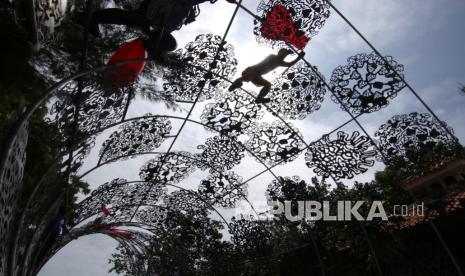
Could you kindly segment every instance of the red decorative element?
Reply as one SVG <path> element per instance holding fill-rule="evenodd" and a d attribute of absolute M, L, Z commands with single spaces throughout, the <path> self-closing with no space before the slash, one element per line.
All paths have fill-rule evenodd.
<path fill-rule="evenodd" d="M 102 203 L 101 208 L 103 213 L 105 217 L 109 216 L 110 214 L 110 212 L 107 207 L 103 204 Z"/>
<path fill-rule="evenodd" d="M 110 229 L 111 234 L 110 234 L 111 236 L 117 238 L 115 237 L 126 238 L 131 238 L 131 234 L 128 232 L 120 230 L 113 228 Z"/>
<path fill-rule="evenodd" d="M 145 65 L 146 61 L 141 61 L 139 62 L 132 62 L 121 64 L 109 69 L 107 73 L 107 77 L 110 82 L 113 88 L 119 88 L 127 85 L 133 82 L 138 76 L 142 71 Z M 112 65 L 119 62 L 137 59 L 146 59 L 148 55 L 141 37 L 126 43 L 119 48 L 112 56 L 109 61 L 107 65 Z"/>
<path fill-rule="evenodd" d="M 290 44 L 299 49 L 303 49 L 306 45 L 308 43 L 309 39 L 303 32 L 297 28 L 294 22 L 290 13 L 284 5 L 278 4 L 271 9 L 266 16 L 261 28 L 260 27 L 260 31 L 263 37 L 273 40 L 281 40 L 285 42 Z"/>

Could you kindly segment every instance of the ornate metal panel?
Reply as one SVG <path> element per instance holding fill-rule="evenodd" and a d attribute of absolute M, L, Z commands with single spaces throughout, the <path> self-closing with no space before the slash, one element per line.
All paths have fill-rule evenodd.
<path fill-rule="evenodd" d="M 189 190 L 179 190 L 174 192 L 164 197 L 164 202 L 166 206 L 170 209 L 175 210 L 192 215 L 196 216 L 197 215 L 203 215 L 209 208 L 208 204 L 202 200 L 200 196 L 197 192 Z"/>
<path fill-rule="evenodd" d="M 198 192 L 202 199 L 212 205 L 221 207 L 226 208 L 234 208 L 238 201 L 247 197 L 247 186 L 242 183 L 242 178 L 233 172 L 229 172 L 221 173 L 216 173 L 209 175 L 206 179 L 202 180 L 198 188 Z"/>
<path fill-rule="evenodd" d="M 237 93 L 228 95 L 221 101 L 214 103 L 207 104 L 201 116 L 201 122 L 207 126 L 215 130 L 219 131 L 221 135 L 233 136 L 243 134 L 252 124 L 256 120 L 263 118 L 263 111 L 261 111 L 261 105 L 256 104 L 254 98 L 244 93 L 239 92 Z"/>
<path fill-rule="evenodd" d="M 334 102 L 339 104 L 338 98 L 346 108 L 354 114 L 369 113 L 379 110 L 389 104 L 389 99 L 395 98 L 400 90 L 405 87 L 405 83 L 397 76 L 395 72 L 402 73 L 404 69 L 403 65 L 399 64 L 390 56 L 385 57 L 390 66 L 384 62 L 382 58 L 375 53 L 369 54 L 358 54 L 348 58 L 348 64 L 343 66 L 338 66 L 333 72 L 329 85 L 336 95 L 331 97 Z"/>
<path fill-rule="evenodd" d="M 164 77 L 165 82 L 163 86 L 166 92 L 172 95 L 175 100 L 186 101 L 194 101 L 199 93 L 202 92 L 198 100 L 199 102 L 209 99 L 222 93 L 222 91 L 228 84 L 225 79 L 231 79 L 236 72 L 236 68 L 237 62 L 235 58 L 232 45 L 224 43 L 220 36 L 209 34 L 201 34 L 196 37 L 195 41 L 188 43 L 183 50 L 176 51 L 176 54 L 179 58 L 180 63 L 177 68 L 166 70 Z"/>
<path fill-rule="evenodd" d="M 151 207 L 140 208 L 135 217 L 136 222 L 140 222 L 149 226 L 152 228 L 158 228 L 163 227 L 163 222 L 167 219 L 168 215 L 168 210 L 165 208 L 157 206 L 149 206 Z"/>
<path fill-rule="evenodd" d="M 320 109 L 322 103 L 326 92 L 324 78 L 321 74 L 316 75 L 311 69 L 302 62 L 300 62 L 289 69 L 286 74 L 282 75 L 274 81 L 270 94 L 271 102 L 269 103 L 270 109 L 285 118 L 292 119 L 304 119 L 306 115 Z M 318 70 L 315 66 L 314 70 Z"/>
<path fill-rule="evenodd" d="M 88 133 L 103 128 L 121 120 L 123 116 L 124 110 L 129 98 L 129 90 L 132 88 L 124 88 L 108 91 L 100 85 L 101 81 L 92 79 L 90 80 L 83 80 L 81 97 L 80 95 L 78 130 L 82 133 Z M 79 88 L 78 82 L 69 82 L 60 92 L 60 96 L 58 97 L 51 110 L 52 119 L 56 122 L 59 129 L 69 128 L 74 122 L 74 117 Z"/>
<path fill-rule="evenodd" d="M 232 169 L 234 166 L 239 164 L 244 156 L 245 147 L 242 142 L 238 141 L 236 137 L 220 136 L 215 136 L 211 138 L 208 138 L 204 145 L 201 145 L 196 148 L 203 150 L 203 152 L 195 155 L 195 163 L 200 169 L 204 170 L 208 169 L 210 173 Z"/>
<path fill-rule="evenodd" d="M 286 0 L 268 0 L 270 1 L 261 0 L 257 9 L 258 14 L 261 14 L 262 20 L 267 16 L 272 9 L 278 5 L 284 6 L 289 12 L 292 18 L 294 25 L 297 29 L 297 35 L 305 34 L 305 36 L 309 38 L 315 36 L 324 25 L 327 19 L 330 15 L 330 5 L 324 0 L 306 0 L 302 1 Z M 262 27 L 268 27 L 257 20 L 254 20 L 254 33 L 258 42 L 262 44 L 267 44 L 280 47 L 287 45 L 281 40 L 272 40 L 263 37 L 261 31 L 260 31 Z M 283 31 L 281 35 L 285 37 L 286 26 L 279 26 Z"/>
<path fill-rule="evenodd" d="M 303 145 L 300 132 L 294 127 L 289 128 L 287 125 L 280 121 L 276 121 L 271 124 L 263 123 L 259 125 L 255 124 L 249 131 L 250 139 L 245 142 L 245 146 L 254 154 L 259 161 L 272 166 L 280 162 L 289 162 L 295 160 L 301 151 Z"/>
<path fill-rule="evenodd" d="M 0 275 L 5 275 L 7 262 L 9 255 L 7 251 L 9 249 L 10 239 L 10 234 L 12 224 L 15 218 L 15 209 L 17 201 L 18 193 L 22 189 L 24 168 L 26 161 L 26 149 L 28 138 L 28 131 L 26 125 L 19 130 L 9 153 L 6 157 L 5 163 L 0 168 L 0 245 Z M 9 150 L 5 148 L 4 150 Z"/>
<path fill-rule="evenodd" d="M 151 117 L 138 120 L 127 123 L 121 126 L 119 131 L 113 132 L 107 140 L 103 144 L 100 153 L 101 162 L 105 162 L 118 159 L 123 160 L 128 158 L 131 156 L 139 153 L 150 152 L 159 147 L 164 140 L 164 136 L 170 133 L 171 129 L 171 122 L 165 118 Z M 147 114 L 144 116 L 151 116 L 151 114 Z"/>
<path fill-rule="evenodd" d="M 306 165 L 310 168 L 314 168 L 314 172 L 318 175 L 326 178 L 330 177 L 335 180 L 344 179 L 350 179 L 359 174 L 366 172 L 367 168 L 374 165 L 374 158 L 376 155 L 376 150 L 372 149 L 372 145 L 370 139 L 365 136 L 360 136 L 359 132 L 355 131 L 350 135 L 344 132 L 338 131 L 336 139 L 331 140 L 327 134 L 320 140 L 310 146 L 305 155 Z"/>
<path fill-rule="evenodd" d="M 396 158 L 402 158 L 406 161 L 410 161 L 407 154 L 407 150 L 417 149 L 422 146 L 427 145 L 435 145 L 441 143 L 445 145 L 453 143 L 454 141 L 448 134 L 441 124 L 428 113 L 419 113 L 415 112 L 409 114 L 397 115 L 393 117 L 379 128 L 375 133 L 375 135 L 379 140 L 379 148 L 382 153 L 381 159 L 388 163 Z M 453 128 L 448 129 L 453 133 Z"/>
<path fill-rule="evenodd" d="M 174 184 L 178 183 L 187 177 L 190 173 L 194 171 L 195 169 L 193 158 L 191 154 L 187 152 L 171 152 L 164 155 L 160 155 L 149 161 L 145 165 L 141 167 L 140 172 L 140 178 L 145 181 L 155 183 L 158 185 L 170 184 Z"/>

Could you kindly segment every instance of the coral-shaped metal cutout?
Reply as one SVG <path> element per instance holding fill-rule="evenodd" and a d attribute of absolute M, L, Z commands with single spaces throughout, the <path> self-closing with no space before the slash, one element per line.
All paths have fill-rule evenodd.
<path fill-rule="evenodd" d="M 236 137 L 220 136 L 216 136 L 211 138 L 208 138 L 204 145 L 200 145 L 196 148 L 203 150 L 203 152 L 195 155 L 195 163 L 200 169 L 205 170 L 209 169 L 209 173 L 220 172 L 231 169 L 235 166 L 239 164 L 244 156 L 245 147 L 242 142 L 238 141 Z"/>
<path fill-rule="evenodd" d="M 294 127 L 289 127 L 284 123 L 280 121 L 276 121 L 271 124 L 263 123 L 255 126 L 249 130 L 250 139 L 245 142 L 245 146 L 252 152 L 259 162 L 262 162 L 271 166 L 275 165 L 279 163 L 281 164 L 295 160 L 298 156 L 301 150 L 303 144 L 300 132 Z"/>
<path fill-rule="evenodd" d="M 281 47 L 289 44 L 300 49 L 304 47 L 310 38 L 316 35 L 323 26 L 326 20 L 330 15 L 330 5 L 324 0 L 307 0 L 303 1 L 283 0 L 268 0 L 270 1 L 261 0 L 257 9 L 258 13 L 261 14 L 262 21 L 254 20 L 254 33 L 258 42 L 264 44 Z"/>
<path fill-rule="evenodd" d="M 130 88 L 123 88 L 109 92 L 104 89 L 94 80 L 83 84 L 82 92 L 78 99 L 80 100 L 79 109 L 78 130 L 83 133 L 89 133 L 96 130 L 101 129 L 121 120 L 123 116 L 125 107 L 128 101 Z M 63 129 L 74 125 L 74 115 L 76 108 L 76 104 L 78 96 L 79 86 L 77 82 L 71 82 L 62 89 L 61 94 L 67 97 L 60 97 L 54 104 L 51 109 L 51 117 L 56 122 L 58 129 Z"/>
<path fill-rule="evenodd" d="M 201 215 L 205 213 L 210 207 L 200 196 L 197 192 L 189 190 L 178 190 L 164 197 L 164 202 L 169 209 L 180 211 L 180 212 L 195 215 Z"/>
<path fill-rule="evenodd" d="M 226 172 L 224 173 L 216 173 L 209 175 L 206 179 L 202 180 L 199 186 L 198 191 L 199 195 L 207 202 L 212 205 L 221 207 L 226 208 L 234 208 L 239 201 L 247 197 L 247 186 L 242 184 L 242 178 L 236 174 L 232 172 Z"/>
<path fill-rule="evenodd" d="M 149 206 L 151 207 L 140 208 L 135 217 L 135 220 L 140 223 L 142 223 L 148 226 L 150 226 L 150 228 L 158 228 L 163 226 L 163 222 L 167 219 L 168 215 L 168 211 L 166 208 L 159 206 Z"/>
<path fill-rule="evenodd" d="M 166 154 L 157 156 L 157 157 L 147 162 L 140 170 L 140 178 L 145 181 L 150 182 L 156 183 L 160 185 L 167 184 L 174 184 L 178 183 L 187 177 L 195 168 L 193 162 L 193 158 L 191 154 L 187 152 L 171 152 Z"/>
<path fill-rule="evenodd" d="M 188 43 L 183 50 L 176 51 L 182 65 L 166 70 L 164 77 L 165 81 L 164 86 L 165 91 L 173 96 L 174 100 L 187 101 L 194 101 L 198 98 L 199 102 L 209 99 L 222 93 L 227 84 L 226 80 L 232 78 L 236 71 L 237 60 L 234 57 L 233 47 L 222 40 L 220 36 L 209 34 L 201 34 L 196 37 L 195 41 Z"/>
<path fill-rule="evenodd" d="M 112 161 L 118 159 L 123 160 L 139 153 L 150 152 L 159 147 L 164 140 L 164 136 L 168 134 L 171 130 L 171 122 L 164 118 L 151 117 L 134 121 L 127 123 L 120 127 L 120 130 L 113 132 L 108 139 L 104 142 L 100 151 L 100 162 Z M 151 114 L 147 114 L 144 116 L 151 116 Z"/>
<path fill-rule="evenodd" d="M 439 144 L 449 145 L 454 142 L 453 138 L 448 135 L 447 131 L 443 128 L 441 124 L 428 113 L 418 113 L 414 112 L 409 114 L 397 115 L 393 117 L 379 128 L 375 133 L 375 137 L 378 137 L 379 142 L 378 146 L 383 155 L 379 158 L 387 163 L 396 158 L 402 158 L 406 161 L 415 162 L 407 157 L 407 151 L 418 149 L 422 146 L 433 146 Z M 449 127 L 449 131 L 453 133 L 453 129 Z"/>
<path fill-rule="evenodd" d="M 207 129 L 211 128 L 221 133 L 219 134 L 229 136 L 243 134 L 252 124 L 256 120 L 263 118 L 263 113 L 261 110 L 261 105 L 256 104 L 254 98 L 249 95 L 239 92 L 234 94 L 229 95 L 219 102 L 207 104 L 201 116 L 201 122 L 207 126 Z"/>
<path fill-rule="evenodd" d="M 338 104 L 342 104 L 341 108 L 346 108 L 354 114 L 369 113 L 379 110 L 389 104 L 389 99 L 395 98 L 400 90 L 405 87 L 405 83 L 401 79 L 395 72 L 402 75 L 404 69 L 403 65 L 399 64 L 390 56 L 385 57 L 389 64 L 388 66 L 382 58 L 375 53 L 369 54 L 358 54 L 348 58 L 348 64 L 343 66 L 339 66 L 334 70 L 329 84 L 335 95 L 332 96 L 332 100 Z"/>
<path fill-rule="evenodd" d="M 292 119 L 304 119 L 307 115 L 321 108 L 321 104 L 324 100 L 326 90 L 323 76 L 320 74 L 316 75 L 311 69 L 303 63 L 300 62 L 289 69 L 286 74 L 282 75 L 274 81 L 269 97 L 271 98 L 271 102 L 269 103 L 270 109 L 285 118 Z"/>
<path fill-rule="evenodd" d="M 376 155 L 376 150 L 372 149 L 372 145 L 370 139 L 365 136 L 360 136 L 359 132 L 355 131 L 350 135 L 344 132 L 338 131 L 336 139 L 331 140 L 327 134 L 320 140 L 310 146 L 305 155 L 306 165 L 310 168 L 315 168 L 313 171 L 318 175 L 327 178 L 331 177 L 335 180 L 344 179 L 350 179 L 357 175 L 366 172 L 367 168 L 374 165 L 374 158 Z"/>

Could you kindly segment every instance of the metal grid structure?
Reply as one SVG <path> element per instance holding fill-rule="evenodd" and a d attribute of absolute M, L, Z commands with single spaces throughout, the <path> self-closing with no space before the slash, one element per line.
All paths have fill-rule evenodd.
<path fill-rule="evenodd" d="M 127 86 L 109 93 L 98 83 L 105 68 L 93 69 L 64 80 L 50 89 L 48 94 L 28 110 L 12 132 L 1 158 L 2 194 L 2 205 L 11 208 L 16 200 L 9 193 L 21 187 L 21 168 L 25 163 L 24 150 L 27 140 L 27 121 L 36 108 L 52 95 L 57 99 L 51 110 L 51 117 L 69 146 L 50 166 L 50 170 L 61 167 L 69 178 L 73 175 L 82 178 L 105 165 L 143 155 L 156 155 L 140 168 L 140 180 L 115 179 L 102 185 L 78 204 L 76 211 L 77 218 L 67 224 L 72 228 L 70 236 L 63 235 L 50 249 L 46 244 L 48 223 L 57 213 L 63 198 L 59 198 L 40 219 L 32 237 L 22 236 L 28 217 L 27 211 L 41 205 L 33 199 L 47 180 L 47 170 L 30 195 L 25 210 L 19 218 L 4 216 L 9 220 L 18 219 L 17 227 L 2 228 L 6 223 L 1 224 L 0 241 L 13 237 L 5 252 L 12 252 L 9 258 L 2 257 L 0 275 L 27 275 L 36 273 L 57 251 L 75 238 L 95 233 L 109 234 L 120 243 L 136 272 L 149 273 L 150 264 L 137 262 L 136 256 L 143 254 L 149 237 L 168 226 L 164 223 L 170 211 L 188 212 L 195 216 L 205 216 L 211 211 L 222 219 L 239 248 L 247 249 L 247 240 L 251 235 L 266 240 L 269 234 L 261 225 L 248 220 L 236 218 L 230 221 L 224 218 L 218 208 L 234 208 L 242 200 L 248 202 L 247 183 L 267 172 L 274 177 L 267 196 L 278 197 L 280 187 L 292 180 L 277 176 L 273 169 L 280 165 L 292 162 L 305 151 L 306 165 L 318 175 L 336 182 L 362 174 L 374 164 L 376 157 L 387 165 L 393 157 L 407 158 L 404 151 L 430 143 L 451 143 L 458 142 L 451 129 L 437 117 L 404 78 L 403 67 L 391 57 L 381 55 L 328 0 L 306 1 L 278 1 L 260 2 L 257 15 L 241 5 L 239 0 L 223 37 L 203 33 L 176 53 L 187 66 L 169 71 L 164 75 L 163 89 L 177 101 L 191 105 L 185 116 L 149 114 L 139 117 L 127 118 L 128 109 L 134 96 L 134 89 Z M 293 11 L 294 20 L 300 22 L 299 28 L 305 29 L 310 37 L 316 35 L 333 9 L 368 43 L 374 52 L 350 57 L 347 65 L 336 67 L 328 84 L 320 72 L 306 59 L 277 77 L 272 86 L 270 104 L 255 104 L 253 92 L 241 88 L 240 92 L 228 93 L 226 89 L 235 73 L 237 64 L 232 46 L 225 41 L 239 9 L 243 9 L 255 19 L 255 34 L 259 43 L 283 46 L 291 46 L 260 37 L 259 29 L 267 12 L 278 3 Z M 288 120 L 302 120 L 320 108 L 324 100 L 326 91 L 331 92 L 331 98 L 352 118 L 319 138 L 309 142 Z M 404 88 L 412 92 L 430 113 L 414 113 L 396 116 L 380 127 L 375 136 L 379 138 L 379 143 L 375 142 L 359 121 L 360 116 L 382 109 Z M 174 151 L 174 145 L 189 124 L 196 124 L 215 134 L 197 147 L 202 153 Z M 77 174 L 84 160 L 95 145 L 96 137 L 104 131 L 118 127 L 102 144 L 96 165 L 83 173 Z M 247 155 L 266 168 L 245 180 L 232 170 Z M 190 176 L 197 168 L 210 174 L 200 182 L 197 190 L 180 187 L 179 183 Z M 132 239 L 113 235 L 109 227 L 136 227 L 141 230 L 129 230 Z M 194 110 L 199 102 L 214 100 L 206 105 L 199 119 L 193 118 Z M 362 132 L 346 133 L 340 129 L 352 122 L 356 123 Z M 274 117 L 274 122 L 259 122 L 265 113 Z M 105 204 L 112 215 L 103 217 L 100 208 Z M 98 228 L 89 220 L 98 218 L 106 228 Z M 453 256 L 449 254 L 459 275 L 463 275 Z M 157 151 L 165 142 L 169 145 L 164 151 Z M 175 121 L 181 125 L 177 129 L 172 125 Z M 293 178 L 294 184 L 299 183 L 300 178 Z"/>

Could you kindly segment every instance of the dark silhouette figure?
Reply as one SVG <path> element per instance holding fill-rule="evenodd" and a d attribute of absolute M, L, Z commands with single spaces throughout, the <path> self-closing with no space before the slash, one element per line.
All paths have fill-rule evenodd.
<path fill-rule="evenodd" d="M 154 31 L 162 31 L 165 33 L 170 33 L 181 28 L 184 25 L 194 22 L 196 17 L 199 13 L 197 5 L 207 1 L 216 2 L 216 0 L 211 1 L 209 0 L 144 0 L 136 10 L 130 11 L 115 8 L 103 9 L 93 12 L 90 24 L 92 34 L 98 35 L 98 24 L 105 24 L 124 25 L 130 27 L 136 27 L 140 29 L 145 33 L 149 35 Z"/>
<path fill-rule="evenodd" d="M 274 70 L 279 67 L 289 67 L 295 64 L 304 56 L 304 52 L 300 53 L 298 57 L 294 60 L 290 62 L 283 61 L 287 56 L 293 52 L 289 49 L 280 49 L 276 55 L 274 54 L 270 55 L 258 64 L 248 67 L 242 72 L 242 76 L 234 81 L 229 88 L 229 91 L 232 91 L 242 86 L 244 81 L 247 82 L 252 82 L 255 86 L 263 87 L 260 91 L 256 99 L 256 103 L 266 103 L 270 102 L 270 99 L 265 97 L 269 92 L 271 88 L 271 83 L 265 79 L 261 76 Z"/>
<path fill-rule="evenodd" d="M 166 53 L 175 50 L 177 46 L 176 40 L 171 34 L 173 31 L 178 30 L 184 25 L 194 22 L 199 13 L 198 5 L 208 1 L 213 3 L 217 0 L 144 0 L 136 10 L 131 11 L 115 8 L 103 9 L 93 12 L 89 26 L 89 32 L 95 36 L 99 36 L 99 24 L 105 24 L 122 25 L 130 27 L 137 27 L 150 37 L 143 42 L 150 58 L 161 63 L 166 63 Z M 226 0 L 229 2 L 234 3 L 234 0 Z"/>

